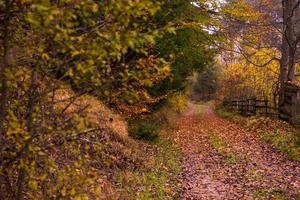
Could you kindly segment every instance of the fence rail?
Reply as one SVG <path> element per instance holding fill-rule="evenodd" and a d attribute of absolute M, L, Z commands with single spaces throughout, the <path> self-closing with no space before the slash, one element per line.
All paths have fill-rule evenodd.
<path fill-rule="evenodd" d="M 239 100 L 225 101 L 223 105 L 233 110 L 238 111 L 241 115 L 250 116 L 261 115 L 269 117 L 273 117 L 278 118 L 279 116 L 278 108 L 272 107 L 270 103 L 267 99 L 263 100 L 258 99 L 254 98 L 250 98 L 250 99 Z"/>

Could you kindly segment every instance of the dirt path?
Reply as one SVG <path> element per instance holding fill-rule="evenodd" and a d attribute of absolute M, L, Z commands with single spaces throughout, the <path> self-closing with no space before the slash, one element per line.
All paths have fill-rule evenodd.
<path fill-rule="evenodd" d="M 232 123 L 217 116 L 209 106 L 202 107 L 202 114 L 199 116 L 197 105 L 191 104 L 187 110 L 178 122 L 179 130 L 179 139 L 183 150 L 184 158 L 182 166 L 183 170 L 181 177 L 183 188 L 182 199 L 208 200 L 243 199 L 300 199 L 300 164 L 290 160 L 284 155 L 276 151 L 269 145 L 257 139 L 254 134 L 245 130 L 237 125 Z"/>

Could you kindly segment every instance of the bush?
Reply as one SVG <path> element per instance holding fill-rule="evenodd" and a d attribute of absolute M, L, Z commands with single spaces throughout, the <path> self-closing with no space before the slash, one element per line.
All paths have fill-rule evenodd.
<path fill-rule="evenodd" d="M 154 141 L 156 142 L 159 137 L 160 130 L 163 128 L 174 128 L 178 114 L 182 112 L 186 109 L 187 105 L 187 96 L 182 93 L 176 93 L 164 101 L 159 104 L 156 108 L 154 108 L 152 113 L 146 116 L 142 119 L 131 119 L 129 123 L 129 134 L 133 137 L 138 139 L 142 139 L 148 141 Z"/>
<path fill-rule="evenodd" d="M 160 126 L 152 121 L 148 120 L 142 120 L 144 121 L 134 122 L 131 126 L 130 131 L 130 135 L 136 138 L 141 139 L 148 141 L 155 141 L 159 138 Z"/>
<path fill-rule="evenodd" d="M 187 99 L 186 95 L 185 95 L 181 93 L 178 93 L 174 95 L 168 99 L 168 105 L 170 108 L 172 110 L 179 113 L 183 112 L 186 109 L 187 105 L 187 101 L 188 103 Z"/>

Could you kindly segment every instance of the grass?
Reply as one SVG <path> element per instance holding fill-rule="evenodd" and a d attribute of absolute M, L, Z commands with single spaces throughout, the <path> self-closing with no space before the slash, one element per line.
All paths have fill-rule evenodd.
<path fill-rule="evenodd" d="M 240 160 L 237 156 L 237 155 L 232 152 L 230 152 L 226 150 L 228 146 L 228 145 L 223 139 L 216 135 L 217 134 L 212 133 L 211 135 L 210 133 L 210 142 L 214 149 L 216 149 L 224 158 L 224 162 L 228 164 L 235 164 L 239 162 L 240 162 Z"/>
<path fill-rule="evenodd" d="M 272 144 L 273 147 L 286 154 L 289 155 L 290 158 L 297 161 L 300 161 L 300 138 L 299 133 L 286 133 L 278 131 L 274 132 L 267 132 L 261 135 L 261 138 L 265 141 Z"/>
<path fill-rule="evenodd" d="M 222 151 L 225 147 L 226 146 L 224 141 L 218 136 L 216 134 L 212 133 L 211 135 L 210 133 L 210 142 L 215 149 L 218 150 Z"/>
<path fill-rule="evenodd" d="M 213 101 L 210 101 L 206 102 L 195 102 L 193 103 L 197 105 L 197 114 L 201 115 L 205 110 L 208 106 L 211 107 L 213 107 Z"/>
<path fill-rule="evenodd" d="M 270 188 L 272 189 L 260 189 L 256 190 L 253 194 L 254 199 L 268 199 L 279 200 L 283 200 L 287 199 L 285 197 L 285 191 L 284 191 L 280 189 L 274 188 Z"/>
<path fill-rule="evenodd" d="M 249 177 L 249 179 L 254 181 L 258 182 L 262 181 L 265 175 L 266 174 L 261 173 L 263 172 L 258 172 L 257 169 L 254 168 L 250 170 L 247 172 L 247 177 Z"/>
<path fill-rule="evenodd" d="M 230 164 L 236 164 L 240 162 L 240 158 L 236 155 L 232 153 L 227 153 L 225 159 L 225 163 Z"/>
<path fill-rule="evenodd" d="M 158 143 L 156 143 L 156 151 L 155 156 L 149 156 L 148 159 L 147 166 L 144 167 L 137 170 L 129 171 L 121 171 L 116 175 L 115 182 L 120 185 L 122 185 L 122 187 L 128 195 L 128 199 L 145 200 L 163 200 L 174 199 L 178 198 L 180 188 L 176 180 L 176 176 L 180 173 L 181 169 L 180 161 L 181 155 L 179 148 L 173 143 L 165 139 L 160 139 Z"/>
<path fill-rule="evenodd" d="M 129 128 L 129 135 L 135 138 L 140 139 L 147 141 L 154 142 L 159 140 L 159 133 L 161 128 L 159 124 L 152 120 L 136 120 L 132 122 L 131 121 Z"/>
<path fill-rule="evenodd" d="M 178 145 L 175 143 L 174 138 L 175 137 L 172 133 L 176 131 L 175 120 L 180 112 L 184 110 L 184 104 L 183 97 L 179 96 L 180 101 L 175 101 L 173 96 L 172 99 L 172 104 L 168 103 L 167 105 L 162 107 L 150 116 L 148 116 L 141 121 L 135 121 L 131 122 L 131 135 L 140 139 L 139 143 L 146 143 L 148 147 L 147 153 L 141 156 L 144 161 L 142 165 L 130 170 L 120 170 L 114 177 L 114 181 L 117 186 L 118 184 L 121 191 L 122 189 L 122 199 L 151 200 L 168 200 L 179 199 L 180 185 L 178 182 L 177 177 L 181 171 L 181 151 Z"/>
<path fill-rule="evenodd" d="M 206 106 L 202 104 L 197 104 L 197 114 L 201 115 L 205 110 Z"/>
<path fill-rule="evenodd" d="M 228 119 L 233 119 L 236 115 L 236 113 L 231 112 L 226 109 L 222 107 L 220 107 L 215 110 L 215 111 L 220 117 Z"/>

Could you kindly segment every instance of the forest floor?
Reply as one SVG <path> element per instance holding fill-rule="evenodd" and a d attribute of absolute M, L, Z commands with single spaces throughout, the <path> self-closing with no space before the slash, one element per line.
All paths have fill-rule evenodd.
<path fill-rule="evenodd" d="M 239 125 L 216 115 L 211 107 L 207 105 L 197 105 L 191 103 L 186 111 L 178 121 L 178 135 L 180 144 L 183 152 L 182 173 L 180 179 L 183 188 L 182 195 L 182 199 L 209 200 L 209 199 L 218 200 L 233 199 L 300 199 L 300 163 L 292 160 L 284 154 L 276 150 L 269 144 L 259 139 L 254 133 L 243 128 Z"/>

